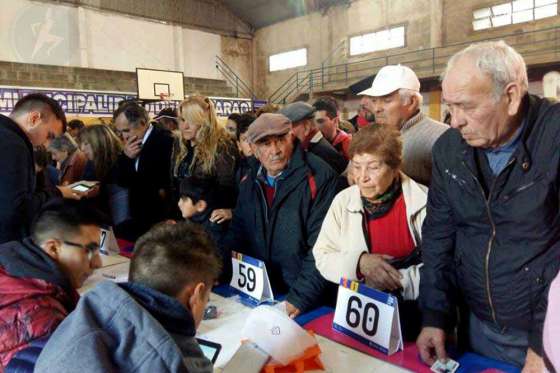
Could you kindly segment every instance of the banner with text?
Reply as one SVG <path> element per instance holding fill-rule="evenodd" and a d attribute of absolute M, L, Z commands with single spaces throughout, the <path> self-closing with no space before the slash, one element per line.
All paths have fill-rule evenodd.
<path fill-rule="evenodd" d="M 135 93 L 127 92 L 98 91 L 24 87 L 6 86 L 0 86 L 0 113 L 5 114 L 9 114 L 19 99 L 31 93 L 42 93 L 57 100 L 67 115 L 74 116 L 103 117 L 111 117 L 113 112 L 121 101 L 134 99 L 137 97 Z M 242 113 L 253 110 L 254 107 L 252 99 L 217 97 L 210 97 L 214 104 L 218 116 L 226 117 L 233 113 Z M 177 107 L 178 101 L 159 101 L 147 103 L 145 107 L 152 114 L 156 114 L 165 107 Z M 261 104 L 262 100 L 257 102 Z"/>

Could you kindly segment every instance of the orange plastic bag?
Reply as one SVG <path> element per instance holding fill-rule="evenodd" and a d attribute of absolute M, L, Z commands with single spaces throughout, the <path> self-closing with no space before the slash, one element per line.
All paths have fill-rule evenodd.
<path fill-rule="evenodd" d="M 321 361 L 319 356 L 321 352 L 320 348 L 317 344 L 305 350 L 304 354 L 300 357 L 294 360 L 285 366 L 278 363 L 268 363 L 261 371 L 261 373 L 302 373 L 311 370 L 324 370 L 324 366 Z M 314 334 L 311 330 L 307 332 L 314 336 Z"/>

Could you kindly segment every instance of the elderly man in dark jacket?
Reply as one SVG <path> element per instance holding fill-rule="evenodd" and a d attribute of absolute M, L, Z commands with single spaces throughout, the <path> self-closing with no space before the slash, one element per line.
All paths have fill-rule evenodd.
<path fill-rule="evenodd" d="M 316 268 L 312 248 L 317 238 L 324 218 L 337 190 L 336 174 L 329 166 L 316 156 L 302 150 L 293 136 L 289 119 L 281 114 L 262 114 L 250 127 L 248 131 L 249 141 L 255 144 L 255 155 L 261 164 L 241 181 L 238 202 L 233 215 L 232 223 L 225 247 L 265 261 L 274 293 L 279 294 L 287 293 L 287 308 L 290 315 L 295 316 L 317 305 L 325 289 L 326 283 Z"/>
<path fill-rule="evenodd" d="M 542 330 L 547 301 L 547 290 L 560 265 L 560 219 L 559 200 L 560 178 L 560 105 L 529 94 L 525 62 L 517 52 L 502 41 L 473 45 L 454 56 L 449 62 L 443 83 L 443 97 L 450 109 L 453 129 L 445 133 L 436 143 L 433 154 L 434 163 L 432 181 L 429 193 L 427 215 L 423 229 L 423 256 L 424 268 L 420 292 L 424 326 L 417 343 L 424 361 L 432 363 L 435 357 L 445 358 L 445 329 L 451 326 L 452 315 L 458 303 L 457 295 L 461 294 L 470 310 L 469 338 L 472 349 L 479 353 L 523 367 L 525 372 L 542 371 Z"/>

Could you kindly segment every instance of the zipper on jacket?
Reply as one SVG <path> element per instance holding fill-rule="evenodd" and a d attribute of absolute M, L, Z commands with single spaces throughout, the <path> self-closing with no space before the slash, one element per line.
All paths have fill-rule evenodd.
<path fill-rule="evenodd" d="M 487 213 L 492 229 L 492 233 L 487 246 L 487 250 L 485 258 L 485 270 L 487 299 L 491 310 L 493 320 L 495 324 L 499 325 L 497 321 L 496 314 L 492 298 L 490 284 L 489 262 L 494 240 L 496 235 L 496 229 L 494 221 L 493 221 L 490 209 L 490 199 L 493 193 L 495 183 L 503 171 L 505 171 L 509 166 L 515 162 L 515 158 L 511 158 L 507 164 L 498 175 L 495 176 L 491 186 L 487 198 L 482 186 L 472 170 L 467 165 L 463 160 L 462 162 L 463 166 L 468 170 L 478 186 L 484 199 Z"/>
<path fill-rule="evenodd" d="M 256 185 L 257 183 L 257 188 L 259 191 L 259 193 L 263 202 L 264 207 L 265 211 L 265 219 L 268 227 L 269 220 L 268 211 L 268 204 L 265 194 L 264 196 L 263 188 L 258 180 L 255 180 Z"/>

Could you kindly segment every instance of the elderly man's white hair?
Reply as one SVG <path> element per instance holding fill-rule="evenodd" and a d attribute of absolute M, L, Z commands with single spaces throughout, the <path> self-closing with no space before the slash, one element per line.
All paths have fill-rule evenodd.
<path fill-rule="evenodd" d="M 473 44 L 452 56 L 448 62 L 445 72 L 442 75 L 442 81 L 454 66 L 456 62 L 464 57 L 471 58 L 475 66 L 483 73 L 489 75 L 493 82 L 494 88 L 494 95 L 497 100 L 501 96 L 507 84 L 514 82 L 520 83 L 522 94 L 528 91 L 528 81 L 526 64 L 522 56 L 510 46 L 502 40 Z"/>
<path fill-rule="evenodd" d="M 418 108 L 419 107 L 421 107 L 423 102 L 423 96 L 418 92 L 410 89 L 402 88 L 398 90 L 401 102 L 403 105 L 407 105 L 411 103 L 412 99 L 413 96 L 417 97 Z"/>

